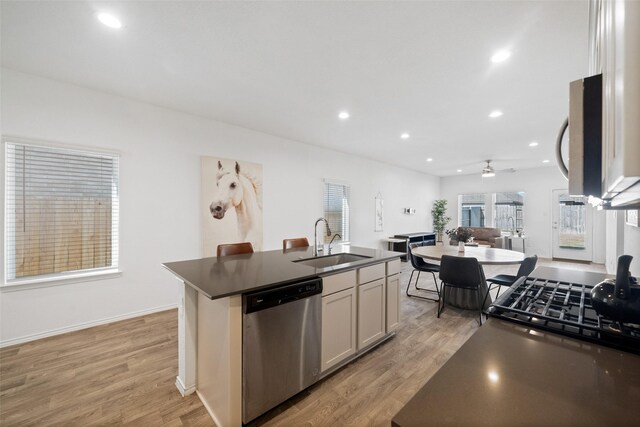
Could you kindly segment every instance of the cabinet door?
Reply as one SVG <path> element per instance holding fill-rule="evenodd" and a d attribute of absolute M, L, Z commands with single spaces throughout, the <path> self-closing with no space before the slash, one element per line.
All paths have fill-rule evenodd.
<path fill-rule="evenodd" d="M 399 324 L 400 316 L 400 287 L 399 274 L 395 274 L 387 277 L 386 290 L 386 329 L 387 333 L 396 330 Z"/>
<path fill-rule="evenodd" d="M 352 355 L 356 353 L 356 291 L 354 287 L 323 297 L 322 298 L 322 320 L 321 369 L 323 372 Z"/>
<path fill-rule="evenodd" d="M 382 338 L 385 334 L 385 279 L 380 279 L 358 286 L 358 350 L 362 349 Z"/>
<path fill-rule="evenodd" d="M 637 53 L 640 48 L 640 2 L 634 1 L 603 1 L 599 16 L 599 42 L 592 52 L 601 64 L 593 64 L 594 68 L 601 65 L 603 75 L 603 177 L 604 183 L 603 198 L 614 198 L 611 205 L 622 204 L 640 198 L 640 189 L 636 183 L 640 180 L 640 145 L 638 141 L 640 137 L 640 121 L 637 119 L 640 113 L 640 87 L 638 76 L 640 72 L 640 63 L 637 59 Z M 621 196 L 617 194 L 627 189 Z"/>

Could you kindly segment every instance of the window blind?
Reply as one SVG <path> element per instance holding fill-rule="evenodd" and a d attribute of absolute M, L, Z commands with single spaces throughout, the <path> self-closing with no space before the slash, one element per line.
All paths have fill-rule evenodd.
<path fill-rule="evenodd" d="M 29 278 L 37 276 L 63 274 L 72 272 L 118 268 L 119 158 L 115 155 L 79 151 L 19 143 L 6 142 L 5 156 L 6 186 L 5 190 L 6 212 L 5 232 L 6 240 L 5 263 L 7 280 Z"/>
<path fill-rule="evenodd" d="M 350 189 L 349 185 L 327 182 L 324 183 L 324 217 L 328 220 L 330 228 L 332 232 L 332 236 L 325 236 L 325 243 L 329 243 L 333 234 L 338 233 L 343 237 L 335 240 L 349 241 L 350 237 Z"/>

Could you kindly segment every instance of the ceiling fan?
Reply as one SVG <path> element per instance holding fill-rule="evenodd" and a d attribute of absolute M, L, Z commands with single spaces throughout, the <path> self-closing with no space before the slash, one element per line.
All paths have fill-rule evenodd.
<path fill-rule="evenodd" d="M 483 169 L 481 175 L 483 178 L 494 177 L 496 173 L 496 170 L 491 165 L 491 160 L 486 160 L 486 165 Z M 501 172 L 513 173 L 517 171 L 513 168 L 509 168 L 505 169 L 499 170 L 497 172 Z"/>

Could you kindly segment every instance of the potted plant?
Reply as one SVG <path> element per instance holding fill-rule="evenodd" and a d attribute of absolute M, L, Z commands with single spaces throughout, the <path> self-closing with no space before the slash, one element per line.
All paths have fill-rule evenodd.
<path fill-rule="evenodd" d="M 472 235 L 472 231 L 468 228 L 462 227 L 458 227 L 451 230 L 447 230 L 446 233 L 451 239 L 457 240 L 460 252 L 464 252 L 464 244 L 470 239 Z"/>
<path fill-rule="evenodd" d="M 433 228 L 436 233 L 438 242 L 442 242 L 442 235 L 445 228 L 448 223 L 452 218 L 446 215 L 447 204 L 447 200 L 443 199 L 439 199 L 434 201 L 433 206 L 431 211 L 433 222 Z"/>
<path fill-rule="evenodd" d="M 463 227 L 458 227 L 451 230 L 447 230 L 447 235 L 451 238 L 455 238 L 457 241 L 465 243 L 472 237 L 472 233 L 471 229 Z"/>

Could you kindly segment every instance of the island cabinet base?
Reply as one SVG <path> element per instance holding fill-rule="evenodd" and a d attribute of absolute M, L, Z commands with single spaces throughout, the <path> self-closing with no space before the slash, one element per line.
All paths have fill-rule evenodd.
<path fill-rule="evenodd" d="M 183 282 L 181 286 L 178 329 L 179 347 L 177 387 L 183 395 L 196 392 L 203 404 L 218 427 L 241 426 L 243 410 L 243 320 L 243 294 L 238 294 L 213 299 L 208 295 Z M 374 348 L 394 335 L 399 322 L 399 283 L 400 261 L 397 259 L 373 264 L 323 277 L 321 329 L 317 344 L 320 348 L 321 362 L 319 378 L 323 378 Z"/>
<path fill-rule="evenodd" d="M 178 374 L 175 387 L 184 395 L 196 392 L 218 427 L 241 426 L 243 415 L 243 350 L 243 323 L 251 313 L 243 313 L 243 301 L 248 294 L 319 277 L 323 278 L 322 307 L 325 321 L 320 330 L 315 329 L 313 351 L 320 350 L 321 366 L 312 368 L 312 376 L 322 378 L 390 337 L 398 323 L 397 284 L 386 278 L 400 272 L 399 253 L 344 245 L 332 255 L 345 254 L 355 255 L 355 260 L 335 265 L 317 267 L 298 261 L 316 258 L 313 247 L 292 251 L 272 250 L 235 257 L 212 257 L 165 263 L 164 267 L 180 281 L 178 328 Z M 277 346 L 276 353 L 292 352 Z M 310 354 L 296 348 L 303 355 Z"/>
<path fill-rule="evenodd" d="M 200 293 L 198 297 L 197 360 L 197 393 L 206 408 L 216 424 L 221 427 L 242 425 L 242 300 L 240 295 L 211 300 Z"/>
<path fill-rule="evenodd" d="M 321 373 L 321 379 L 334 372 L 393 336 L 400 322 L 399 274 L 401 269 L 400 260 L 396 259 L 333 275 L 323 277 L 322 312 Z"/>

